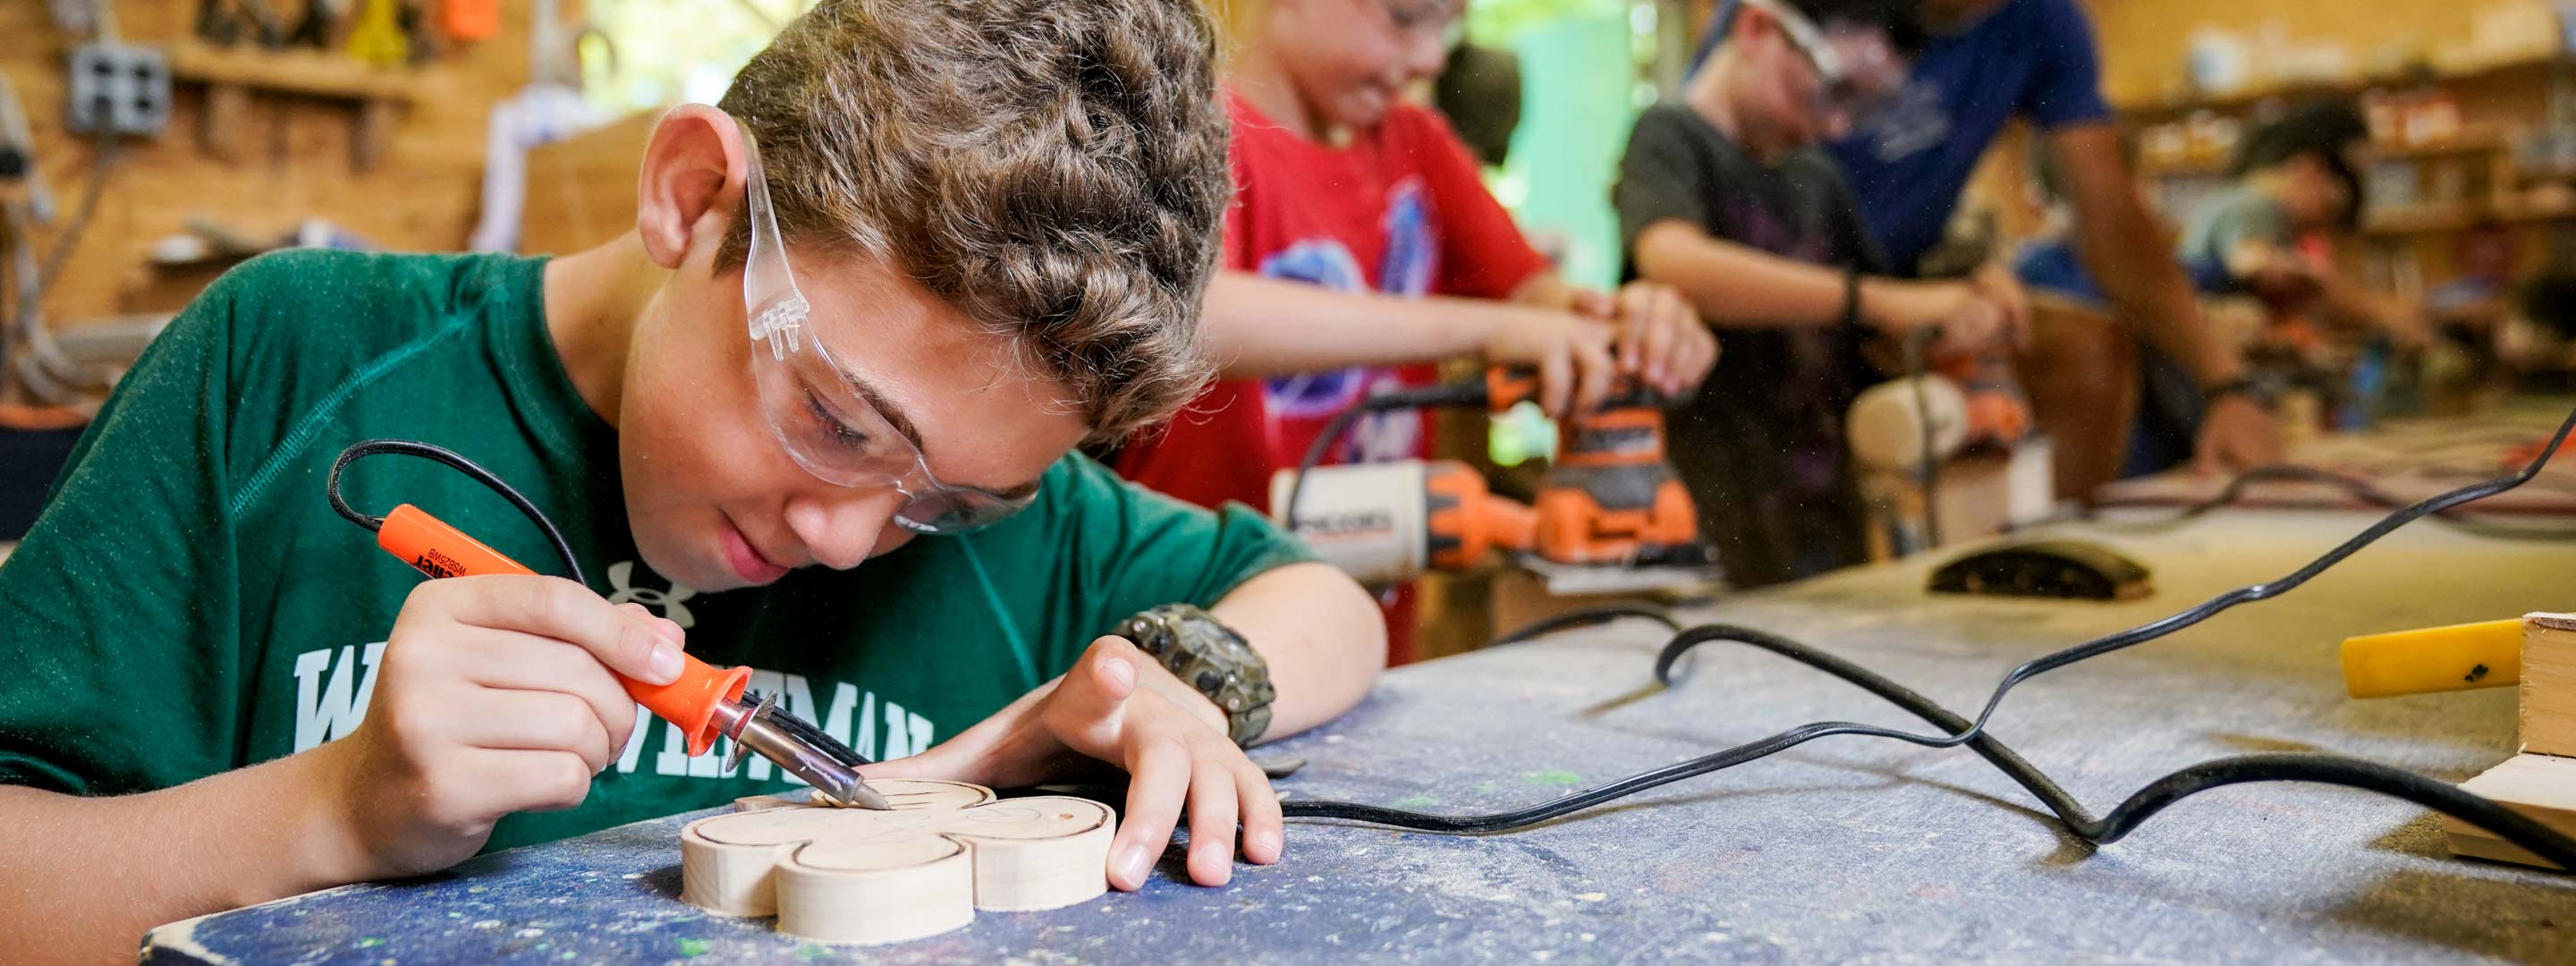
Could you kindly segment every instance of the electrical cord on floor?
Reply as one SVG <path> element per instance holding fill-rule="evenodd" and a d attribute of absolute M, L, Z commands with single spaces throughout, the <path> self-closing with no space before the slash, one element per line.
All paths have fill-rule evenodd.
<path fill-rule="evenodd" d="M 542 533 L 563 564 L 568 578 L 587 587 L 586 575 L 558 527 L 531 500 L 496 475 L 462 455 L 436 445 L 409 440 L 379 439 L 360 442 L 343 450 L 332 465 L 326 483 L 326 494 L 333 509 L 345 518 L 370 531 L 380 531 L 384 518 L 367 515 L 349 506 L 341 491 L 342 474 L 356 461 L 377 455 L 400 455 L 424 459 L 452 468 L 491 490 L 515 507 Z"/>
<path fill-rule="evenodd" d="M 1751 762 L 1825 736 L 1862 734 L 1936 748 L 1968 746 L 2040 798 L 2071 832 L 2097 845 L 2115 841 L 2164 808 L 2192 794 L 2232 784 L 2277 781 L 2320 783 L 2356 788 L 2396 797 L 2469 822 L 2559 865 L 2576 869 L 2576 840 L 2446 782 L 2374 762 L 2332 755 L 2272 754 L 2237 756 L 2199 763 L 2154 781 L 2099 818 L 1984 729 L 2012 687 L 2049 671 L 2160 638 L 2197 624 L 2239 604 L 2268 599 L 2296 588 L 2406 523 L 2514 488 L 2535 476 L 2576 428 L 2576 411 L 2572 411 L 2539 454 L 2514 474 L 2455 489 L 2399 510 L 2282 578 L 2233 590 L 2173 615 L 2027 661 L 2006 674 L 1972 722 L 1879 675 L 1824 651 L 1757 629 L 1719 625 L 1691 628 L 1674 637 L 1657 657 L 1656 677 L 1669 686 L 1673 664 L 1701 642 L 1731 641 L 1770 651 L 1855 684 L 1943 729 L 1942 735 L 1927 735 L 1847 721 L 1814 722 L 1718 752 L 1617 780 L 1528 808 L 1478 815 L 1441 815 L 1356 803 L 1308 800 L 1281 803 L 1286 816 L 1340 819 L 1437 833 L 1483 834 L 1524 828 L 1667 783 Z"/>

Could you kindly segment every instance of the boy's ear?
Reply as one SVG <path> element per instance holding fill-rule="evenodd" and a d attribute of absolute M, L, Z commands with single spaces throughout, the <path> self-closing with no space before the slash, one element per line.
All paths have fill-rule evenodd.
<path fill-rule="evenodd" d="M 747 165 L 741 133 L 731 117 L 715 107 L 688 103 L 671 109 L 657 121 L 640 163 L 636 228 L 650 258 L 664 269 L 677 269 L 702 247 L 712 254 L 742 207 Z"/>

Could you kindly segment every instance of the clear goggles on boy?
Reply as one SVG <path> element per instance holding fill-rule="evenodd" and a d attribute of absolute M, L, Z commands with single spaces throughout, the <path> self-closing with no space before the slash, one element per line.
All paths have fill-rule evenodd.
<path fill-rule="evenodd" d="M 907 498 L 894 517 L 899 526 L 919 533 L 954 535 L 994 524 L 1029 506 L 1038 494 L 1035 483 L 1006 494 L 942 482 L 932 474 L 920 449 L 883 416 L 869 389 L 833 358 L 818 336 L 806 331 L 812 308 L 793 277 L 772 208 L 757 147 L 750 132 L 738 123 L 748 161 L 745 194 L 750 223 L 743 293 L 752 346 L 749 356 L 761 407 L 777 439 L 802 468 L 828 483 L 851 488 L 893 487 Z"/>
<path fill-rule="evenodd" d="M 1907 80 L 1910 66 L 1895 51 L 1883 30 L 1845 23 L 1824 29 L 1798 11 L 1777 0 L 1740 0 L 1745 7 L 1760 9 L 1770 16 L 1813 66 L 1819 78 L 1809 106 L 1819 117 L 1842 120 L 1856 128 L 1871 126 L 1891 106 Z"/>

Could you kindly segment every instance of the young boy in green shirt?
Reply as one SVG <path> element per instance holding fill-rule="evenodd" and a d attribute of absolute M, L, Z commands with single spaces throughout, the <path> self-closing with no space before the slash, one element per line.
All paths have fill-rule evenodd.
<path fill-rule="evenodd" d="M 1173 602 L 1200 605 L 1257 651 L 1277 689 L 1266 737 L 1308 729 L 1356 703 L 1384 659 L 1373 601 L 1245 510 L 1199 511 L 1127 486 L 1071 450 L 1169 417 L 1206 380 L 1194 330 L 1228 189 L 1211 30 L 1195 0 L 991 0 L 974 4 L 823 0 L 742 70 L 719 108 L 682 106 L 661 119 L 642 157 L 636 231 L 561 259 L 289 253 L 248 262 L 202 295 L 124 380 L 60 478 L 50 505 L 0 574 L 0 789 L 0 929 L 19 953 L 78 960 L 122 955 L 149 925 L 323 887 L 437 870 L 472 855 L 782 789 L 787 779 L 758 759 L 731 776 L 636 707 L 610 673 L 669 682 L 681 654 L 758 669 L 752 685 L 880 763 L 862 772 L 1026 786 L 1106 763 L 1132 776 L 1108 877 L 1138 888 L 1187 805 L 1191 879 L 1225 883 L 1238 839 L 1248 861 L 1275 862 L 1283 842 L 1276 796 L 1227 733 L 1251 727 L 1111 633 L 1131 614 Z M 561 528 L 593 587 L 553 577 L 481 576 L 425 581 L 328 506 L 323 484 L 343 447 L 385 436 L 455 449 L 525 491 Z M 526 518 L 465 476 L 421 460 L 370 460 L 348 468 L 342 491 L 360 513 L 412 502 L 540 571 L 560 565 Z"/>

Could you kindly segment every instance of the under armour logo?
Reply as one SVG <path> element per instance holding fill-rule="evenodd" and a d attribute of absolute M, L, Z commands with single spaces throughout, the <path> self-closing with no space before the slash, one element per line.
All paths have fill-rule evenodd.
<path fill-rule="evenodd" d="M 633 602 L 662 611 L 661 615 L 686 630 L 694 626 L 693 613 L 682 603 L 697 593 L 695 589 L 675 581 L 668 591 L 652 588 L 638 588 L 630 586 L 635 566 L 634 561 L 623 561 L 611 565 L 606 572 L 614 590 L 606 599 L 611 604 Z"/>

